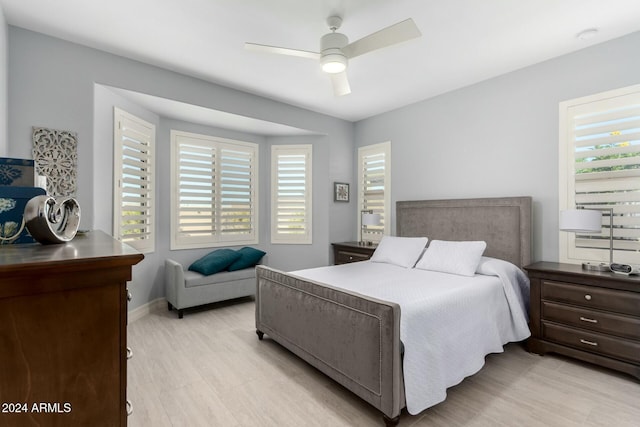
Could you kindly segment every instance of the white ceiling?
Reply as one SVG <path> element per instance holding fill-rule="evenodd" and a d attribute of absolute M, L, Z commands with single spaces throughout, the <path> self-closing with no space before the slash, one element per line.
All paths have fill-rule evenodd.
<path fill-rule="evenodd" d="M 69 0 L 0 0 L 7 23 L 74 42 L 347 120 L 356 121 L 574 51 L 640 30 L 640 0 L 241 0 L 111 0 L 105 1 Z M 334 97 L 329 79 L 313 60 L 247 51 L 243 46 L 246 41 L 306 50 L 319 51 L 319 38 L 328 31 L 325 18 L 334 14 L 342 15 L 344 21 L 340 30 L 352 41 L 407 18 L 412 17 L 424 36 L 350 60 L 348 71 L 352 93 L 343 97 Z M 575 35 L 588 28 L 598 28 L 597 36 L 582 41 Z"/>
<path fill-rule="evenodd" d="M 109 90 L 160 116 L 192 123 L 211 126 L 264 136 L 282 136 L 317 135 L 317 133 L 307 130 L 276 123 L 211 109 L 186 103 L 114 87 L 104 86 Z"/>

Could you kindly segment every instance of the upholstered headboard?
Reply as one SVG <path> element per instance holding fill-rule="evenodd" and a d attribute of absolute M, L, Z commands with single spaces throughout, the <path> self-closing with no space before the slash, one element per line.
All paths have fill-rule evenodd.
<path fill-rule="evenodd" d="M 504 198 L 493 198 L 413 201 L 400 201 L 396 202 L 397 235 L 407 237 L 426 237 L 430 239 L 459 241 L 470 240 L 484 240 L 488 245 L 483 255 L 506 260 L 521 267 L 531 263 L 531 231 L 532 201 L 531 197 L 508 197 Z"/>

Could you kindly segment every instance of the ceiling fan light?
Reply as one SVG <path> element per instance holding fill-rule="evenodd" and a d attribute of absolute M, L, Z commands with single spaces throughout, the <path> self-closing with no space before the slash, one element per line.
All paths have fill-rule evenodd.
<path fill-rule="evenodd" d="M 342 72 L 346 69 L 347 65 L 347 60 L 344 55 L 336 53 L 330 53 L 322 56 L 321 60 L 322 70 L 327 73 L 334 74 Z"/>

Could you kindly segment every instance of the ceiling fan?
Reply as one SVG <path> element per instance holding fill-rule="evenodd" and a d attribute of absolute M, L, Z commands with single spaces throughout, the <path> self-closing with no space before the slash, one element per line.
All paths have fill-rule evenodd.
<path fill-rule="evenodd" d="M 342 18 L 338 16 L 331 16 L 326 20 L 331 32 L 322 36 L 320 43 L 320 53 L 316 52 L 271 46 L 246 42 L 244 47 L 250 50 L 281 54 L 319 60 L 323 71 L 330 74 L 335 96 L 347 95 L 351 92 L 346 72 L 348 60 L 372 51 L 386 47 L 421 36 L 421 33 L 412 19 L 410 18 L 380 30 L 349 44 L 347 36 L 341 33 L 336 32 L 342 24 Z"/>

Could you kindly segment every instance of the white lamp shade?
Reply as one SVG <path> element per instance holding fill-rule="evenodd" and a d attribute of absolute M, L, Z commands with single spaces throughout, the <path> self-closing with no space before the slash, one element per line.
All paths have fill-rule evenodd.
<path fill-rule="evenodd" d="M 376 226 L 381 224 L 381 216 L 380 214 L 368 213 L 363 213 L 362 216 L 362 225 L 371 226 Z"/>
<path fill-rule="evenodd" d="M 321 57 L 322 70 L 327 73 L 334 74 L 342 72 L 346 69 L 347 63 L 347 59 L 341 54 L 328 54 Z"/>
<path fill-rule="evenodd" d="M 559 229 L 562 231 L 581 233 L 600 233 L 602 226 L 602 212 L 598 210 L 584 209 L 571 209 L 569 210 L 563 210 L 560 212 Z"/>

